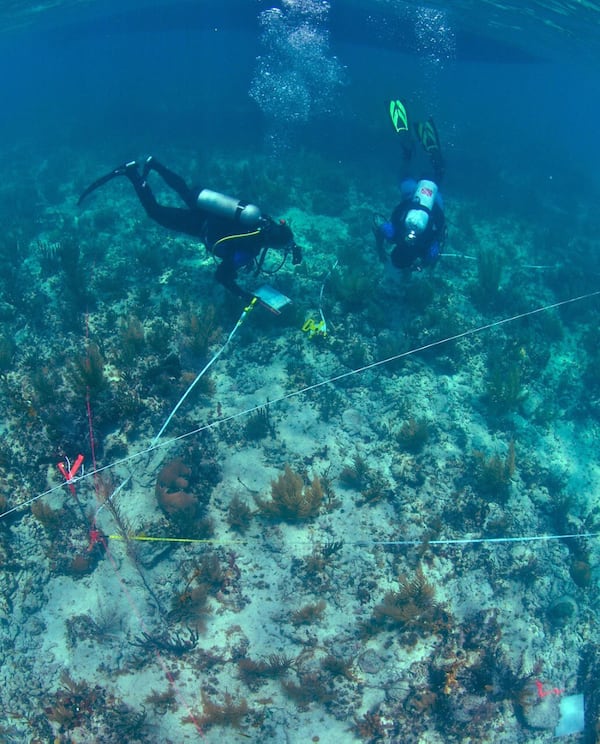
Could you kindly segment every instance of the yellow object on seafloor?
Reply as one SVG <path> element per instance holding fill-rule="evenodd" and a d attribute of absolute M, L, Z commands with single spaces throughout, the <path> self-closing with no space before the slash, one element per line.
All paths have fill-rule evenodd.
<path fill-rule="evenodd" d="M 302 331 L 308 333 L 310 339 L 315 335 L 321 335 L 326 336 L 327 334 L 326 322 L 322 319 L 317 322 L 312 318 L 308 318 L 305 322 L 302 327 Z"/>

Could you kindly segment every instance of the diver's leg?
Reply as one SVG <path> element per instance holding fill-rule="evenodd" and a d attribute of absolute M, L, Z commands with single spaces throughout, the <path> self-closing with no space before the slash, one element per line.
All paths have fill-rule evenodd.
<path fill-rule="evenodd" d="M 183 178 L 169 169 L 152 156 L 149 156 L 145 161 L 141 177 L 145 180 L 152 169 L 157 172 L 169 187 L 175 191 L 190 209 L 194 209 L 196 205 L 196 201 L 197 193 L 190 189 L 185 182 Z"/>
<path fill-rule="evenodd" d="M 400 185 L 401 197 L 402 201 L 410 200 L 414 197 L 417 186 L 417 181 L 411 177 L 403 179 Z"/>
<path fill-rule="evenodd" d="M 441 185 L 444 176 L 445 170 L 445 162 L 443 158 L 442 154 L 440 150 L 431 153 L 431 158 L 432 166 L 434 174 L 434 180 L 438 186 Z"/>
<path fill-rule="evenodd" d="M 145 178 L 142 177 L 134 163 L 127 165 L 123 174 L 130 180 L 143 207 L 149 217 L 164 227 L 189 234 L 198 237 L 202 236 L 204 221 L 200 211 L 164 206 L 158 203 Z"/>
<path fill-rule="evenodd" d="M 430 158 L 432 173 L 426 175 L 440 185 L 445 172 L 445 164 L 441 149 L 439 137 L 433 118 L 431 117 L 425 122 L 419 122 L 415 124 L 415 130 L 423 148 Z"/>

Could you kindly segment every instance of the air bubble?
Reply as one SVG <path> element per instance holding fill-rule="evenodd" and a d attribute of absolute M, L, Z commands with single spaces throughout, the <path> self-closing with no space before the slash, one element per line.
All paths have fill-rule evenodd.
<path fill-rule="evenodd" d="M 262 29 L 262 45 L 264 53 L 258 57 L 255 73 L 248 94 L 258 105 L 265 116 L 271 139 L 275 137 L 274 132 L 279 132 L 283 138 L 289 131 L 289 124 L 299 125 L 308 121 L 313 117 L 330 111 L 330 104 L 336 89 L 343 81 L 343 67 L 334 55 L 330 54 L 327 24 L 330 3 L 317 0 L 283 0 L 281 9 L 275 8 L 262 11 L 259 18 Z"/>

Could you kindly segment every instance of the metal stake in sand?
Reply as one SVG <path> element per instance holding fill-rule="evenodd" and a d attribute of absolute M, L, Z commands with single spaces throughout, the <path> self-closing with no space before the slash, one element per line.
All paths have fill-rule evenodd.
<path fill-rule="evenodd" d="M 165 421 L 163 425 L 151 442 L 151 447 L 154 447 L 162 435 L 172 419 L 180 407 L 198 382 L 207 371 L 220 356 L 227 346 L 249 313 L 253 309 L 258 297 L 253 297 L 249 304 L 244 309 L 240 317 L 225 342 L 221 347 L 198 374 L 181 397 Z"/>
<path fill-rule="evenodd" d="M 311 316 L 306 320 L 302 327 L 302 332 L 307 332 L 310 338 L 316 335 L 327 336 L 327 325 L 323 310 L 323 297 L 325 286 L 331 274 L 339 264 L 339 260 L 336 260 L 332 267 L 327 272 L 324 278 L 320 289 L 318 310 L 320 317 L 320 321 L 316 322 Z"/>

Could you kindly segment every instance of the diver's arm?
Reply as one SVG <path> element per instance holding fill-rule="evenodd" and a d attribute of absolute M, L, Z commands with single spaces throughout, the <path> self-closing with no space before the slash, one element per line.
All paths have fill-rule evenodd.
<path fill-rule="evenodd" d="M 247 301 L 251 301 L 253 294 L 244 289 L 237 284 L 236 279 L 237 274 L 232 261 L 225 258 L 218 266 L 215 275 L 216 280 L 229 291 Z"/>

